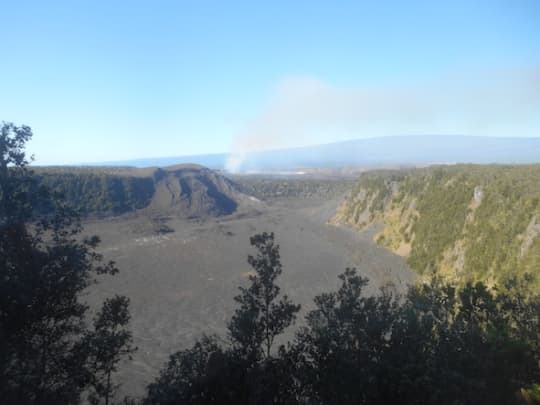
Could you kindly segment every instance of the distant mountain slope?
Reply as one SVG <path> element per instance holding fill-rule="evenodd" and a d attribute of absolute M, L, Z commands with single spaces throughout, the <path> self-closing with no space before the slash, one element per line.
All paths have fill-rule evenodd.
<path fill-rule="evenodd" d="M 240 171 L 289 169 L 301 167 L 324 167 L 367 166 L 397 164 L 464 163 L 540 163 L 540 138 L 509 138 L 458 136 L 392 136 L 354 140 L 299 148 L 267 151 L 247 154 L 239 167 Z M 212 154 L 208 155 L 184 156 L 132 160 L 120 162 L 107 162 L 111 165 L 128 165 L 140 167 L 149 166 L 161 166 L 188 162 L 200 164 L 215 169 L 225 169 L 229 154 Z"/>
<path fill-rule="evenodd" d="M 337 213 L 333 222 L 352 225 L 362 229 L 374 224 L 382 224 L 382 229 L 375 237 L 376 242 L 407 258 L 408 264 L 421 275 L 429 275 L 433 270 L 450 279 L 495 282 L 517 273 L 529 272 L 537 275 L 537 285 L 540 289 L 540 165 L 506 166 L 489 165 L 485 166 L 467 165 L 457 165 L 398 171 L 378 171 L 363 174 Z"/>
<path fill-rule="evenodd" d="M 242 167 L 245 170 L 261 168 L 315 167 L 350 166 L 367 166 L 397 164 L 465 163 L 533 163 L 540 162 L 540 138 L 500 138 L 453 136 L 395 136 L 349 141 L 281 151 L 262 152 L 248 156 Z"/>
<path fill-rule="evenodd" d="M 186 218 L 215 216 L 231 214 L 236 210 L 239 202 L 247 198 L 236 183 L 207 168 L 197 165 L 177 165 L 172 167 L 139 169 L 126 167 L 46 167 L 34 169 L 43 184 L 64 195 L 69 203 L 84 215 L 96 215 L 100 216 L 117 215 L 142 209 L 158 214 L 171 214 Z"/>

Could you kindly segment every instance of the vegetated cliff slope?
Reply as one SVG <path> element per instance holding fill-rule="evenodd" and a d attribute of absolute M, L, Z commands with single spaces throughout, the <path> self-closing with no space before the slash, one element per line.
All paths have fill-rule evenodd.
<path fill-rule="evenodd" d="M 69 203 L 84 215 L 94 215 L 98 216 L 117 215 L 143 209 L 160 214 L 171 214 L 186 218 L 225 215 L 233 213 L 241 200 L 248 199 L 234 182 L 205 167 L 194 165 L 179 165 L 163 168 L 150 168 L 140 169 L 124 167 L 59 167 L 37 168 L 36 173 L 44 185 L 64 195 Z"/>
<path fill-rule="evenodd" d="M 497 282 L 515 274 L 528 272 L 537 274 L 536 287 L 540 287 L 540 189 L 540 165 L 505 166 L 491 165 L 451 165 L 401 171 L 377 171 L 363 174 L 339 209 L 333 221 L 362 228 L 378 223 L 383 226 L 374 239 L 380 244 L 407 258 L 408 264 L 420 274 L 427 276 L 434 270 L 446 278 L 458 281 L 478 281 Z"/>

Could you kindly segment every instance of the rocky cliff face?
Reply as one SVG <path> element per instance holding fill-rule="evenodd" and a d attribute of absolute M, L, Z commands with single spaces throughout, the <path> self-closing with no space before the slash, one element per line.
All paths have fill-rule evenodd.
<path fill-rule="evenodd" d="M 242 202 L 250 199 L 235 182 L 205 167 L 196 165 L 179 165 L 163 168 L 147 168 L 143 169 L 131 168 L 86 167 L 36 168 L 36 174 L 40 177 L 42 184 L 64 195 L 68 202 L 85 216 L 100 216 L 117 215 L 140 211 L 156 214 L 174 215 L 184 218 L 202 218 L 232 214 Z"/>
<path fill-rule="evenodd" d="M 376 224 L 381 229 L 375 236 L 376 242 L 407 258 L 408 264 L 421 275 L 429 276 L 433 271 L 447 278 L 460 281 L 477 281 L 498 282 L 520 273 L 535 273 L 540 280 L 540 234 L 538 226 L 540 215 L 540 165 L 508 166 L 494 166 L 457 165 L 400 171 L 382 171 L 363 174 L 334 217 L 333 223 L 351 225 L 361 230 Z"/>
<path fill-rule="evenodd" d="M 243 194 L 235 183 L 211 170 L 198 165 L 182 165 L 157 170 L 154 174 L 155 180 L 155 191 L 148 207 L 149 210 L 161 213 L 169 213 L 188 218 L 227 215 L 233 213 L 237 208 L 240 200 L 244 198 Z"/>

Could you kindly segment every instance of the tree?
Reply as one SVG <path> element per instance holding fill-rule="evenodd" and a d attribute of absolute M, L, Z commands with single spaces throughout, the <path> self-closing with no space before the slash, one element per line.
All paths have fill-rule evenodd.
<path fill-rule="evenodd" d="M 534 398 L 535 393 L 534 383 L 540 380 L 538 358 L 535 349 L 538 345 L 539 297 L 525 298 L 518 293 L 497 293 L 480 282 L 457 287 L 442 283 L 437 277 L 426 283 L 411 287 L 403 298 L 384 291 L 375 296 L 365 297 L 361 292 L 368 281 L 349 268 L 340 278 L 342 283 L 337 292 L 323 294 L 315 298 L 316 308 L 306 316 L 307 326 L 298 335 L 293 350 L 300 354 L 296 366 L 290 369 L 296 379 L 301 381 L 303 396 L 308 397 L 308 403 L 323 404 L 369 404 L 373 403 L 396 404 L 520 404 L 520 397 Z"/>
<path fill-rule="evenodd" d="M 282 271 L 278 245 L 274 244 L 274 234 L 263 233 L 253 236 L 250 240 L 259 252 L 256 256 L 248 256 L 248 262 L 254 269 L 254 274 L 250 276 L 251 285 L 247 288 L 240 287 L 241 293 L 234 298 L 240 305 L 228 325 L 231 346 L 224 348 L 219 344 L 217 338 L 204 337 L 190 348 L 171 355 L 167 366 L 162 370 L 158 379 L 148 387 L 148 394 L 144 404 L 174 404 L 178 403 L 193 404 L 271 404 L 294 403 L 295 391 L 291 388 L 289 368 L 292 364 L 292 357 L 282 345 L 276 354 L 271 351 L 275 338 L 287 327 L 292 324 L 300 307 L 291 303 L 285 295 L 279 299 L 280 289 L 275 283 Z"/>
<path fill-rule="evenodd" d="M 382 288 L 377 294 L 368 296 L 364 293 L 368 280 L 349 268 L 339 277 L 341 284 L 337 291 L 321 294 L 315 298 L 315 308 L 306 315 L 306 325 L 296 335 L 294 342 L 273 352 L 272 344 L 278 333 L 291 323 L 298 309 L 284 297 L 280 301 L 276 278 L 281 272 L 278 246 L 274 244 L 273 234 L 262 233 L 251 238 L 251 242 L 258 250 L 257 256 L 248 259 L 255 271 L 248 288 L 242 288 L 236 300 L 241 304 L 229 324 L 231 348 L 226 350 L 213 339 L 205 338 L 190 349 L 174 354 L 156 382 L 150 386 L 145 404 L 312 404 L 415 404 L 424 405 L 511 404 L 536 403 L 539 396 L 540 367 L 538 352 L 540 333 L 540 296 L 525 292 L 532 279 L 510 279 L 501 291 L 481 283 L 453 286 L 434 276 L 430 281 L 411 286 L 403 296 L 388 288 Z"/>
<path fill-rule="evenodd" d="M 160 405 L 181 403 L 194 405 L 235 403 L 239 404 L 246 403 L 241 399 L 242 386 L 245 379 L 245 369 L 226 351 L 221 347 L 216 337 L 204 336 L 190 348 L 172 354 L 166 366 L 160 373 L 156 381 L 148 386 L 148 393 L 143 402 L 146 405 Z"/>
<path fill-rule="evenodd" d="M 384 290 L 377 296 L 365 296 L 364 289 L 368 283 L 367 279 L 358 275 L 355 269 L 348 268 L 340 277 L 341 285 L 336 292 L 324 293 L 315 298 L 316 308 L 306 315 L 307 326 L 298 333 L 295 346 L 302 353 L 299 367 L 296 372 L 309 396 L 315 403 L 334 404 L 347 404 L 376 403 L 377 375 L 385 355 L 389 348 L 389 337 L 396 319 L 397 301 L 390 291 Z"/>
<path fill-rule="evenodd" d="M 276 279 L 282 272 L 282 266 L 280 260 L 279 245 L 274 244 L 274 234 L 264 232 L 250 238 L 251 245 L 256 247 L 258 251 L 257 256 L 248 255 L 248 263 L 254 268 L 254 273 L 248 277 L 251 284 L 248 288 L 240 287 L 240 294 L 235 297 L 235 301 L 240 304 L 240 308 L 236 310 L 228 326 L 229 332 L 233 345 L 237 349 L 247 358 L 254 361 L 263 358 L 270 359 L 271 351 L 275 338 L 294 322 L 297 313 L 300 309 L 300 305 L 294 305 L 285 294 L 279 301 L 280 288 L 275 283 Z"/>
<path fill-rule="evenodd" d="M 83 348 L 89 355 L 88 363 L 92 378 L 91 385 L 94 391 L 91 396 L 91 401 L 95 404 L 99 404 L 100 398 L 104 400 L 105 405 L 109 405 L 111 399 L 118 387 L 111 379 L 113 373 L 117 371 L 117 365 L 124 356 L 132 354 L 137 349 L 132 346 L 132 333 L 126 329 L 130 319 L 129 306 L 129 298 L 117 295 L 113 298 L 106 299 L 101 310 L 97 315 L 94 321 L 94 330 L 89 332 L 83 341 Z"/>
<path fill-rule="evenodd" d="M 102 256 L 96 252 L 99 237 L 81 238 L 82 227 L 79 217 L 55 195 L 39 185 L 28 165 L 24 149 L 26 143 L 32 136 L 31 128 L 24 126 L 18 127 L 10 123 L 1 123 L 0 128 L 0 395 L 4 404 L 64 404 L 77 403 L 81 394 L 91 381 L 91 373 L 87 366 L 88 352 L 81 350 L 81 343 L 87 331 L 85 320 L 88 307 L 78 299 L 81 293 L 94 282 L 98 274 L 114 274 L 118 271 L 113 262 L 103 262 Z"/>

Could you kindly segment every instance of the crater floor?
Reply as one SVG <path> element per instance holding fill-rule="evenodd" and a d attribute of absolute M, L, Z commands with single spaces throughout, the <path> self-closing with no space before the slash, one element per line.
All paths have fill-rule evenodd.
<path fill-rule="evenodd" d="M 251 269 L 247 262 L 247 255 L 254 252 L 249 243 L 249 237 L 262 231 L 274 232 L 280 246 L 283 274 L 278 281 L 284 293 L 303 307 L 295 327 L 303 323 L 303 315 L 313 307 L 313 298 L 320 293 L 335 289 L 338 284 L 337 276 L 347 267 L 355 267 L 371 280 L 367 293 L 375 293 L 380 286 L 391 283 L 400 291 L 415 278 L 402 258 L 374 244 L 369 232 L 362 233 L 346 228 L 326 224 L 335 212 L 339 198 L 329 201 L 296 198 L 275 200 L 270 204 L 260 203 L 230 216 L 196 222 L 171 218 L 167 223 L 175 232 L 157 235 L 150 218 L 142 214 L 85 223 L 85 233 L 98 235 L 102 238 L 101 250 L 107 260 L 115 260 L 121 272 L 115 277 L 105 277 L 89 291 L 86 298 L 94 309 L 106 297 L 121 293 L 131 299 L 131 327 L 138 350 L 132 360 L 121 365 L 117 380 L 122 384 L 121 395 L 143 396 L 145 386 L 153 380 L 172 352 L 189 346 L 204 333 L 209 334 L 217 333 L 226 339 L 226 325 L 235 308 L 233 297 L 238 293 L 238 286 L 247 283 L 247 276 Z M 294 326 L 285 334 L 284 339 L 291 338 L 294 332 Z"/>

